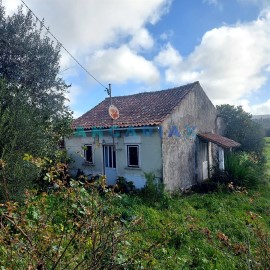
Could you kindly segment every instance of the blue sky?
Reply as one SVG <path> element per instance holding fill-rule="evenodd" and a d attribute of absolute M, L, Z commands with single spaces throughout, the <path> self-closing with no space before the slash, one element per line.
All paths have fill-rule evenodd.
<path fill-rule="evenodd" d="M 237 105 L 242 105 L 244 109 L 254 114 L 270 114 L 270 0 L 87 0 L 24 0 L 40 18 L 45 18 L 45 23 L 72 54 L 104 85 L 112 84 L 112 92 L 114 96 L 171 88 L 198 80 L 214 104 L 220 104 L 227 103 Z M 107 97 L 103 87 L 98 84 L 86 73 L 63 51 L 61 63 L 61 74 L 65 79 L 67 83 L 72 84 L 68 97 L 75 117 L 79 116 Z M 21 0 L 3 0 L 7 13 L 12 14 Z"/>

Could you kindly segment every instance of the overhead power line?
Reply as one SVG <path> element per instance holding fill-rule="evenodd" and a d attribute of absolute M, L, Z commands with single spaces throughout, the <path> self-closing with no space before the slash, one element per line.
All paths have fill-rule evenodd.
<path fill-rule="evenodd" d="M 98 83 L 103 87 L 104 87 L 107 92 L 108 90 L 108 88 L 97 79 L 81 64 L 66 48 L 58 39 L 49 29 L 49 28 L 45 26 L 43 21 L 38 18 L 37 16 L 28 6 L 23 0 L 21 0 L 21 1 L 26 8 L 31 12 L 36 19 L 40 22 L 42 28 L 43 26 L 51 36 L 57 41 L 61 48 L 63 48 L 66 52 L 81 68 L 90 76 Z"/>

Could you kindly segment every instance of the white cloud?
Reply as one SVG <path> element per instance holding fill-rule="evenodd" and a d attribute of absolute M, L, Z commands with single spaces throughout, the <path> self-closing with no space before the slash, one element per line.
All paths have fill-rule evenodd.
<path fill-rule="evenodd" d="M 154 44 L 154 40 L 153 39 L 149 33 L 145 28 L 141 28 L 143 29 L 138 30 L 133 37 L 130 43 L 130 46 L 131 48 L 139 50 L 140 48 L 144 49 L 148 49 L 152 48 Z"/>
<path fill-rule="evenodd" d="M 154 24 L 160 19 L 163 14 L 168 13 L 172 0 L 98 0 L 33 0 L 27 0 L 27 4 L 39 18 L 45 18 L 45 25 L 50 27 L 50 30 L 81 63 L 92 68 L 90 69 L 99 80 L 108 79 L 121 82 L 134 79 L 140 81 L 151 83 L 158 81 L 159 77 L 159 73 L 152 63 L 139 54 L 141 50 L 151 49 L 154 44 L 154 40 L 146 28 L 146 24 Z M 73 61 L 62 49 L 61 70 L 68 68 L 73 65 Z M 4 0 L 6 6 L 10 12 L 14 11 L 15 6 L 21 2 L 18 0 Z M 123 45 L 128 42 L 128 47 Z M 107 52 L 105 48 L 109 48 Z"/>
<path fill-rule="evenodd" d="M 250 106 L 250 111 L 252 114 L 257 115 L 270 114 L 270 99 L 267 100 L 267 101 L 263 103 Z"/>
<path fill-rule="evenodd" d="M 157 64 L 164 67 L 170 67 L 179 65 L 182 61 L 182 58 L 178 51 L 172 47 L 172 46 L 169 42 L 160 52 L 154 59 Z"/>
<path fill-rule="evenodd" d="M 245 111 L 250 113 L 254 115 L 259 115 L 270 114 L 270 99 L 264 102 L 259 104 L 255 104 L 251 105 L 249 100 L 243 99 L 244 100 L 239 100 L 234 104 L 237 105 L 241 105 Z"/>
<path fill-rule="evenodd" d="M 10 15 L 16 11 L 18 6 L 23 3 L 19 0 L 2 0 L 3 5 L 5 6 L 5 10 L 7 15 Z"/>
<path fill-rule="evenodd" d="M 70 106 L 75 104 L 78 100 L 78 98 L 82 92 L 82 88 L 81 90 L 80 86 L 73 84 L 75 85 L 73 85 L 69 88 L 69 92 L 65 94 L 65 97 L 69 100 L 66 100 L 66 105 Z"/>
<path fill-rule="evenodd" d="M 147 60 L 133 51 L 128 47 L 128 46 L 124 45 L 116 49 L 112 48 L 105 50 L 99 50 L 90 58 L 88 63 L 89 69 L 93 73 L 97 75 L 100 79 L 104 81 L 121 83 L 125 82 L 129 80 L 134 80 L 138 82 L 144 82 L 150 84 L 157 84 L 159 80 L 159 73 L 157 69 L 152 62 Z"/>
<path fill-rule="evenodd" d="M 264 103 L 260 104 L 251 106 L 251 113 L 255 115 L 259 115 L 270 114 L 270 99 L 269 99 Z"/>
<path fill-rule="evenodd" d="M 164 13 L 168 12 L 171 0 L 117 0 L 64 0 L 28 0 L 27 3 L 36 14 L 41 18 L 45 17 L 45 24 L 49 26 L 52 32 L 71 50 L 76 50 L 78 54 L 89 51 L 89 49 L 96 49 L 117 42 L 122 37 L 135 36 L 143 30 L 146 23 L 155 24 Z"/>
<path fill-rule="evenodd" d="M 206 32 L 202 39 L 201 43 L 197 46 L 191 54 L 177 65 L 173 65 L 166 70 L 166 77 L 167 81 L 179 84 L 199 80 L 209 96 L 218 104 L 226 102 L 234 102 L 237 100 L 245 98 L 251 93 L 259 89 L 266 83 L 267 79 L 266 69 L 270 66 L 270 11 L 267 11 L 255 21 L 248 23 L 244 23 L 231 26 L 225 26 Z M 175 61 L 178 61 L 179 56 L 175 56 Z"/>
<path fill-rule="evenodd" d="M 164 32 L 160 35 L 160 39 L 163 40 L 167 40 L 172 37 L 174 36 L 174 31 L 173 30 L 169 30 L 169 31 Z"/>

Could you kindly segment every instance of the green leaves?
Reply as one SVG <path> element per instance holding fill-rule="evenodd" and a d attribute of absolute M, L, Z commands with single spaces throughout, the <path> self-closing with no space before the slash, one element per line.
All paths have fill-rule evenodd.
<path fill-rule="evenodd" d="M 0 213 L 0 241 L 1 247 L 0 252 L 1 264 L 8 269 L 36 269 L 40 263 L 44 269 L 131 269 L 134 262 L 133 256 L 136 254 L 140 258 L 141 249 L 140 245 L 133 246 L 134 242 L 129 234 L 131 229 L 137 231 L 140 227 L 139 220 L 126 221 L 126 227 L 121 223 L 119 210 L 115 209 L 113 205 L 113 201 L 121 199 L 113 193 L 109 191 L 106 196 L 101 197 L 95 188 L 87 191 L 83 186 L 77 185 L 50 195 L 44 193 L 38 196 L 34 194 L 28 193 L 25 206 L 19 207 L 16 204 L 10 203 L 6 205 L 7 210 Z M 141 253 L 150 252 L 145 249 Z"/>
<path fill-rule="evenodd" d="M 25 187 L 33 186 L 33 183 L 37 176 L 37 170 L 27 162 L 32 156 L 37 157 L 48 157 L 52 156 L 58 147 L 58 142 L 71 132 L 70 128 L 70 124 L 72 120 L 72 114 L 69 108 L 65 104 L 68 86 L 61 77 L 58 76 L 59 71 L 60 49 L 60 45 L 56 45 L 51 41 L 43 27 L 32 15 L 30 12 L 26 13 L 20 7 L 15 14 L 6 17 L 1 1 L 0 4 L 0 123 L 0 158 L 5 160 L 7 165 L 5 169 L 5 179 L 0 177 L 0 201 L 7 197 L 7 193 L 9 198 L 16 198 L 21 197 Z M 26 152 L 30 156 L 24 156 Z"/>
<path fill-rule="evenodd" d="M 253 152 L 258 155 L 262 155 L 264 144 L 263 138 L 264 136 L 262 128 L 260 125 L 252 120 L 252 115 L 244 111 L 241 106 L 235 106 L 227 104 L 217 106 L 218 114 L 220 116 L 224 119 L 225 125 L 225 136 L 238 142 L 242 145 L 240 148 L 242 151 Z"/>

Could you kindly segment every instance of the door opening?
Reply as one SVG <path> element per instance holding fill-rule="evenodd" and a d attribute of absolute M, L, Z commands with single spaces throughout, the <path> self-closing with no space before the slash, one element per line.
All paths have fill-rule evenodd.
<path fill-rule="evenodd" d="M 103 156 L 104 172 L 106 176 L 106 181 L 108 185 L 114 185 L 116 182 L 117 177 L 116 166 L 116 154 L 115 147 L 112 145 L 104 145 L 103 148 Z"/>

